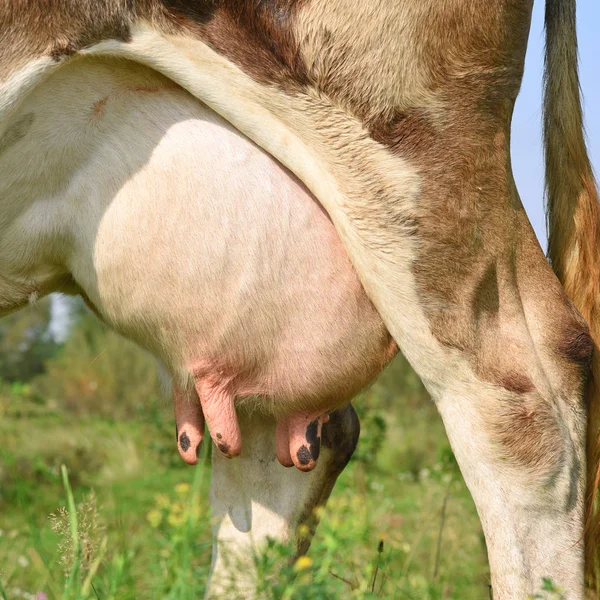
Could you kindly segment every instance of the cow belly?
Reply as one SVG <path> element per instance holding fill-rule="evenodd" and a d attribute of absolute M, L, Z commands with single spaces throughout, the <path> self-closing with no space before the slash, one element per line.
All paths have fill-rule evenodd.
<path fill-rule="evenodd" d="M 37 135 L 36 151 L 63 159 L 49 168 L 65 171 L 65 156 L 77 164 L 62 191 L 70 241 L 69 270 L 104 319 L 119 331 L 150 349 L 168 365 L 182 394 L 195 390 L 203 397 L 215 397 L 212 409 L 218 417 L 230 402 L 251 399 L 283 421 L 281 436 L 290 435 L 291 448 L 302 447 L 294 430 L 312 424 L 315 416 L 346 402 L 379 373 L 396 348 L 363 289 L 332 224 L 322 207 L 294 176 L 194 98 L 159 75 L 135 65 L 85 60 L 64 68 L 33 93 L 26 109 L 45 118 L 33 121 L 31 136 Z M 52 148 L 42 147 L 50 139 Z"/>

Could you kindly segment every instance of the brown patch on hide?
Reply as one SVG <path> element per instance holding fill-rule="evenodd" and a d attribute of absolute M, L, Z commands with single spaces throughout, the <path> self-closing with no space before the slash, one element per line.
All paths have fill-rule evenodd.
<path fill-rule="evenodd" d="M 436 140 L 431 139 L 430 150 L 414 155 L 414 145 L 406 149 L 406 158 L 417 162 L 423 175 L 419 225 L 420 242 L 418 256 L 412 268 L 420 291 L 429 304 L 424 305 L 432 317 L 440 319 L 436 312 L 450 312 L 449 318 L 471 321 L 475 313 L 494 313 L 498 311 L 497 261 L 502 257 L 509 262 L 508 245 L 515 232 L 514 223 L 517 211 L 510 205 L 512 195 L 510 170 L 507 159 L 508 145 L 498 149 L 493 142 L 494 137 L 502 128 L 501 124 L 475 118 L 470 126 L 445 125 L 439 129 Z M 396 146 L 396 152 L 404 156 L 404 147 Z M 470 337 L 466 331 L 461 338 Z"/>
<path fill-rule="evenodd" d="M 2 5 L 0 29 L 3 35 L 3 40 L 0 46 L 0 81 L 9 75 L 12 71 L 30 60 L 49 55 L 54 61 L 59 62 L 75 54 L 82 49 L 93 45 L 104 40 L 112 39 L 127 42 L 131 40 L 131 25 L 147 6 L 148 2 L 143 1 L 134 6 L 133 2 L 116 0 L 62 0 L 58 2 L 40 2 L 36 0 L 15 0 Z"/>
<path fill-rule="evenodd" d="M 563 331 L 560 342 L 557 349 L 560 356 L 573 363 L 579 366 L 586 375 L 589 373 L 594 353 L 594 342 L 587 327 L 583 322 L 568 325 Z"/>
<path fill-rule="evenodd" d="M 199 3 L 182 0 L 161 0 L 167 25 L 178 30 L 187 32 L 203 40 L 215 50 L 229 59 L 257 81 L 264 83 L 276 83 L 286 88 L 302 85 L 307 82 L 306 69 L 299 55 L 298 46 L 294 38 L 293 27 L 297 9 L 307 0 L 260 0 L 254 3 L 243 0 L 205 0 Z"/>
<path fill-rule="evenodd" d="M 65 44 L 59 43 L 52 47 L 49 54 L 56 63 L 75 54 L 78 50 L 77 46 L 73 43 L 68 42 Z"/>
<path fill-rule="evenodd" d="M 414 109 L 410 111 L 396 113 L 392 119 L 386 121 L 378 120 L 370 125 L 370 135 L 376 141 L 386 146 L 393 152 L 401 153 L 406 156 L 414 157 L 427 152 L 434 147 L 438 138 L 438 132 L 431 119 L 423 109 Z"/>
<path fill-rule="evenodd" d="M 425 246 L 421 256 L 426 256 L 415 267 L 431 332 L 440 343 L 462 353 L 477 378 L 518 396 L 534 392 L 536 387 L 528 371 L 537 361 L 535 345 L 527 342 L 530 337 L 527 322 L 519 296 L 515 273 L 516 262 L 520 260 L 517 255 L 504 252 L 501 244 L 511 244 L 511 234 L 518 235 L 518 220 L 510 213 L 514 211 L 506 202 L 507 218 L 515 223 L 513 230 L 505 225 L 506 237 L 502 238 L 490 231 L 490 243 L 483 243 L 477 248 L 479 241 L 466 238 L 464 246 L 452 248 L 450 239 L 443 246 L 447 255 L 442 255 L 429 239 L 431 246 Z M 453 253 L 456 260 L 455 265 L 447 265 L 448 274 L 442 272 L 443 261 Z M 474 224 L 474 231 L 483 230 L 486 224 Z M 548 266 L 544 261 L 535 268 L 548 270 Z M 440 261 L 440 265 L 426 261 L 430 257 Z M 442 232 L 438 243 L 445 243 Z M 547 290 L 539 290 L 541 299 Z M 468 212 L 462 219 L 469 221 Z M 457 228 L 468 226 L 458 223 Z"/>
<path fill-rule="evenodd" d="M 477 322 L 483 314 L 481 313 L 486 313 L 491 316 L 495 316 L 499 311 L 500 306 L 497 273 L 497 269 L 495 263 L 491 263 L 485 271 L 483 276 L 476 286 L 473 301 L 473 313 Z"/>
<path fill-rule="evenodd" d="M 564 365 L 561 372 L 570 389 L 574 390 L 576 395 L 569 395 L 576 398 L 578 405 L 585 403 L 586 397 L 585 391 L 589 389 L 592 378 L 592 363 L 595 353 L 595 343 L 585 322 L 570 303 L 569 310 L 566 318 L 561 319 L 555 327 L 552 341 L 555 354 L 562 359 L 561 363 Z"/>
<path fill-rule="evenodd" d="M 525 394 L 534 390 L 535 388 L 532 381 L 526 374 L 508 370 L 497 374 L 496 381 L 503 388 L 515 394 Z"/>
<path fill-rule="evenodd" d="M 424 173 L 419 211 L 419 238 L 416 257 L 412 269 L 432 335 L 442 344 L 465 353 L 475 372 L 481 379 L 513 391 L 530 390 L 532 386 L 522 372 L 530 350 L 524 348 L 511 358 L 496 355 L 509 351 L 499 343 L 501 320 L 515 321 L 514 327 L 525 328 L 525 323 L 519 313 L 514 273 L 515 254 L 512 248 L 518 238 L 522 220 L 526 218 L 513 186 L 508 159 L 508 135 L 500 123 L 474 116 L 472 124 L 446 124 L 440 130 L 437 143 L 431 150 L 410 159 L 418 160 Z"/>
<path fill-rule="evenodd" d="M 506 398 L 492 408 L 493 413 L 489 416 L 493 437 L 500 446 L 500 456 L 511 464 L 521 466 L 536 474 L 546 474 L 560 464 L 564 439 L 551 404 L 535 392 L 514 398 Z"/>
<path fill-rule="evenodd" d="M 496 262 L 492 261 L 485 269 L 480 279 L 475 285 L 471 306 L 475 341 L 470 359 L 476 373 L 482 380 L 496 385 L 508 391 L 519 395 L 531 392 L 536 388 L 525 371 L 526 366 L 533 358 L 529 349 L 517 345 L 500 330 L 501 321 L 500 286 Z M 517 323 L 513 326 L 525 327 L 524 323 Z M 507 285 L 505 280 L 502 285 Z"/>
<path fill-rule="evenodd" d="M 203 25 L 207 23 L 214 17 L 214 13 L 221 3 L 221 0 L 160 0 L 159 2 L 166 10 L 169 15 L 177 22 L 182 25 L 185 25 L 185 21 L 188 20 L 199 25 Z"/>
<path fill-rule="evenodd" d="M 416 39 L 422 40 L 421 50 L 428 69 L 437 85 L 442 86 L 448 85 L 479 103 L 483 98 L 487 102 L 507 97 L 515 99 L 523 72 L 524 55 L 529 31 L 532 2 L 515 2 L 502 0 L 484 3 L 470 3 L 459 0 L 450 0 L 449 2 L 430 4 L 429 19 L 420 19 L 414 23 L 415 28 L 413 34 Z"/>
<path fill-rule="evenodd" d="M 502 336 L 500 332 L 494 329 L 486 329 L 480 333 L 474 353 L 468 357 L 475 373 L 480 380 L 494 385 L 518 396 L 535 391 L 536 387 L 526 371 L 528 365 L 536 360 L 530 348 L 515 345 L 511 340 Z"/>

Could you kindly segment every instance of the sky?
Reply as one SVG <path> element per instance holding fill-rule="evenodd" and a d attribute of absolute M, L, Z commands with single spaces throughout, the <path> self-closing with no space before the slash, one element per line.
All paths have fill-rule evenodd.
<path fill-rule="evenodd" d="M 543 181 L 544 175 L 542 145 L 541 111 L 544 40 L 543 22 L 544 16 L 544 0 L 535 1 L 523 82 L 516 104 L 513 118 L 511 147 L 513 171 L 519 194 L 542 246 L 546 249 L 546 232 L 543 208 Z M 597 176 L 600 175 L 600 2 L 596 0 L 577 0 L 577 19 L 580 62 L 580 79 L 584 101 L 584 114 L 589 152 Z"/>

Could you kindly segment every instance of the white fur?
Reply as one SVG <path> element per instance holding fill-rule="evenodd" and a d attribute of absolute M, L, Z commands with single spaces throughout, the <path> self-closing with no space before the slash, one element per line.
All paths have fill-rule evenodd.
<path fill-rule="evenodd" d="M 30 91 L 34 89 L 41 81 L 60 66 L 50 57 L 41 57 L 27 63 L 21 68 L 12 73 L 0 86 L 0 137 L 10 122 L 10 114 L 15 111 Z"/>

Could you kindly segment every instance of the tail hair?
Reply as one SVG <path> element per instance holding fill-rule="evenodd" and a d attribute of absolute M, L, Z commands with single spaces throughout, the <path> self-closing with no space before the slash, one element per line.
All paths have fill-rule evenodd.
<path fill-rule="evenodd" d="M 588 323 L 595 347 L 590 381 L 586 390 L 588 408 L 586 518 L 585 540 L 586 584 L 597 591 L 600 584 L 600 510 L 598 506 L 600 429 L 600 355 L 598 348 L 600 341 L 600 205 L 595 179 L 585 144 L 578 66 L 576 23 L 576 0 L 546 0 L 546 44 L 544 86 L 544 134 L 546 171 L 545 180 L 547 200 L 546 205 L 549 236 L 548 253 L 553 268 L 569 296 Z"/>

